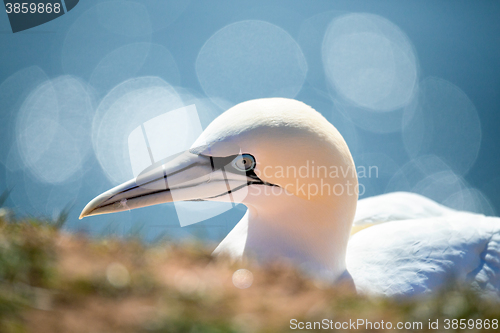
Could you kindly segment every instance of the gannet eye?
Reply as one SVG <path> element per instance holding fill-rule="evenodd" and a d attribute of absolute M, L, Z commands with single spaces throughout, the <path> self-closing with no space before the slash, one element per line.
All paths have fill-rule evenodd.
<path fill-rule="evenodd" d="M 233 167 L 240 171 L 249 171 L 254 169 L 256 164 L 255 159 L 252 155 L 248 154 L 244 154 L 234 159 L 232 163 Z"/>

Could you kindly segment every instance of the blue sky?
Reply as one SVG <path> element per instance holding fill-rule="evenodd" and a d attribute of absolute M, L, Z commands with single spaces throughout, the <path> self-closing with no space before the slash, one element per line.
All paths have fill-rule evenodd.
<path fill-rule="evenodd" d="M 72 205 L 66 229 L 83 230 L 97 235 L 109 232 L 124 234 L 140 230 L 146 238 L 153 239 L 162 233 L 173 238 L 197 236 L 220 240 L 244 214 L 244 207 L 238 207 L 201 223 L 181 228 L 173 206 L 167 205 L 78 220 L 79 213 L 88 201 L 116 184 L 95 152 L 96 142 L 92 127 L 97 115 L 104 116 L 108 110 L 102 105 L 112 88 L 135 78 L 139 89 L 156 83 L 141 78 L 154 76 L 181 94 L 185 100 L 196 104 L 203 128 L 227 107 L 248 98 L 276 96 L 292 97 L 310 104 L 336 126 L 348 142 L 357 165 L 378 165 L 379 176 L 360 180 L 366 187 L 366 196 L 397 190 L 411 190 L 457 208 L 497 215 L 500 211 L 500 158 L 499 135 L 500 116 L 500 3 L 492 1 L 277 1 L 145 1 L 86 1 L 52 22 L 12 35 L 6 13 L 0 13 L 0 189 L 13 188 L 7 205 L 21 215 L 56 216 L 65 206 Z M 396 78 L 393 85 L 384 86 L 387 70 Z M 45 148 L 54 140 L 60 140 L 57 147 Z M 373 63 L 376 71 L 362 67 Z M 132 88 L 127 84 L 122 86 L 128 93 Z"/>

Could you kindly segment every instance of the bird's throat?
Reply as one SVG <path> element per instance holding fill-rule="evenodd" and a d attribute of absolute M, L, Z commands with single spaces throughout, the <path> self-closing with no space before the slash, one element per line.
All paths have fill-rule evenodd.
<path fill-rule="evenodd" d="M 334 281 L 344 274 L 346 269 L 345 256 L 352 218 L 343 215 L 341 211 L 337 211 L 336 205 L 327 205 L 320 203 L 308 201 L 293 196 L 284 198 L 274 198 L 267 204 L 247 205 L 248 209 L 247 213 L 233 230 L 218 247 L 216 252 L 231 252 L 233 257 L 250 256 L 266 262 L 285 259 L 308 273 L 317 277 Z"/>

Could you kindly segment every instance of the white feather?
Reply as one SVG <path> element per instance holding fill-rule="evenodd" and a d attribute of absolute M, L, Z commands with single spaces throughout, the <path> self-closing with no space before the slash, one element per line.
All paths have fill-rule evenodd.
<path fill-rule="evenodd" d="M 347 257 L 347 268 L 354 280 L 357 290 L 361 292 L 391 296 L 396 295 L 412 295 L 433 292 L 455 279 L 459 283 L 466 283 L 477 289 L 494 293 L 500 296 L 500 219 L 464 212 L 453 211 L 430 200 L 414 194 L 400 192 L 371 198 L 372 203 L 388 198 L 393 202 L 404 203 L 400 205 L 389 205 L 385 211 L 381 205 L 373 209 L 373 216 L 396 217 L 403 217 L 402 210 L 406 199 L 414 198 L 416 205 L 409 207 L 407 216 L 403 224 L 395 218 L 387 218 L 390 222 L 369 227 L 352 236 L 348 244 Z M 365 219 L 369 218 L 370 213 L 360 200 L 360 204 Z M 420 206 L 422 212 L 415 209 Z M 412 220 L 412 215 L 418 218 Z"/>

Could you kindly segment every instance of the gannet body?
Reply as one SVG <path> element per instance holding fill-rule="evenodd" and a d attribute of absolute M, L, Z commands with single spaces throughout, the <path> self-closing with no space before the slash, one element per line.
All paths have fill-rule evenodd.
<path fill-rule="evenodd" d="M 500 297 L 500 219 L 462 212 L 456 214 L 430 218 L 406 220 L 402 223 L 395 221 L 381 224 L 361 231 L 353 236 L 349 243 L 347 254 L 347 267 L 353 278 L 356 288 L 360 292 L 390 296 L 409 296 L 433 292 L 452 282 L 469 285 L 474 289 Z"/>
<path fill-rule="evenodd" d="M 382 223 L 394 221 L 404 221 L 444 216 L 456 214 L 457 211 L 437 203 L 423 196 L 414 193 L 404 192 L 395 192 L 362 199 L 358 203 L 356 213 L 353 224 L 352 234 L 371 226 Z"/>
<path fill-rule="evenodd" d="M 248 209 L 245 215 L 215 250 L 214 254 L 224 254 L 236 259 L 251 256 L 263 261 L 286 258 L 313 276 L 333 282 L 348 281 L 360 292 L 388 295 L 412 295 L 434 291 L 441 287 L 452 277 L 471 284 L 476 288 L 500 295 L 500 219 L 451 210 L 419 195 L 401 192 L 361 200 L 358 205 L 358 186 L 354 163 L 346 143 L 334 126 L 312 108 L 298 101 L 281 98 L 270 98 L 249 101 L 236 105 L 215 119 L 186 153 L 148 168 L 142 176 L 118 186 L 96 197 L 82 211 L 81 217 L 115 212 L 169 202 L 183 200 L 231 201 L 244 204 Z"/>

